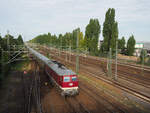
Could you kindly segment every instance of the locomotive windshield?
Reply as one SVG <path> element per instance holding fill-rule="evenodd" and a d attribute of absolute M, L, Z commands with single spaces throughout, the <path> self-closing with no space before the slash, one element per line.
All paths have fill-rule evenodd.
<path fill-rule="evenodd" d="M 64 82 L 70 82 L 70 77 L 64 77 Z"/>
<path fill-rule="evenodd" d="M 77 77 L 72 77 L 72 81 L 76 81 L 77 79 Z"/>

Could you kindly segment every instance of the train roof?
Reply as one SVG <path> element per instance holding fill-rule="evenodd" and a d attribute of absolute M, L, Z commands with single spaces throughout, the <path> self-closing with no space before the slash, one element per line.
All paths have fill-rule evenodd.
<path fill-rule="evenodd" d="M 32 53 L 46 64 L 60 76 L 67 75 L 76 75 L 76 73 L 69 69 L 68 69 L 62 64 L 56 61 L 48 59 L 48 58 L 41 54 L 29 47 L 28 48 L 31 53 Z"/>
<path fill-rule="evenodd" d="M 75 75 L 76 73 L 69 69 L 68 69 L 63 65 L 55 61 L 51 61 L 51 59 L 48 63 L 48 66 L 52 69 L 58 74 L 61 76 L 62 74 L 62 76 L 65 75 Z"/>

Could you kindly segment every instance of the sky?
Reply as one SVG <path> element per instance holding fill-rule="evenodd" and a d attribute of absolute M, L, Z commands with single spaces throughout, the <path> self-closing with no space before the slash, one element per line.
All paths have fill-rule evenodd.
<path fill-rule="evenodd" d="M 97 18 L 101 26 L 102 31 L 103 23 L 105 19 L 105 14 L 108 8 L 114 8 L 116 12 L 116 16 L 115 18 L 118 23 L 119 33 L 119 39 L 123 36 L 127 39 L 133 34 L 136 40 L 137 41 L 141 41 L 150 42 L 150 0 L 0 0 L 0 33 L 3 37 L 9 29 L 9 33 L 15 37 L 17 37 L 20 33 L 25 41 L 30 40 L 40 34 L 51 32 L 49 33 L 57 35 L 61 33 L 64 34 L 67 32 L 73 32 L 71 31 L 79 27 L 84 34 L 86 25 L 89 23 L 90 18 Z M 101 30 L 100 40 L 104 39 L 103 38 Z"/>

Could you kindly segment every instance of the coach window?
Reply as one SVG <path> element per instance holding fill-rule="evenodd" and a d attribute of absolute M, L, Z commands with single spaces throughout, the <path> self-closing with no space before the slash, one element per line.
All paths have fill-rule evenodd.
<path fill-rule="evenodd" d="M 64 77 L 64 82 L 70 82 L 70 77 Z"/>

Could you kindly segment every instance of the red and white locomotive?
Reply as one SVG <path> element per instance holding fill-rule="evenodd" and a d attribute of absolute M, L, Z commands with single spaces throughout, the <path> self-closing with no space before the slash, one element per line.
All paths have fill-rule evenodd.
<path fill-rule="evenodd" d="M 52 81 L 52 82 L 56 84 L 56 86 L 58 86 L 61 91 L 61 95 L 75 95 L 79 93 L 78 90 L 78 79 L 76 73 L 69 69 L 68 69 L 63 65 L 56 61 L 51 60 L 41 54 L 29 47 L 27 47 L 29 51 L 30 52 L 41 62 L 43 63 L 45 72 L 46 72 L 49 77 Z"/>

